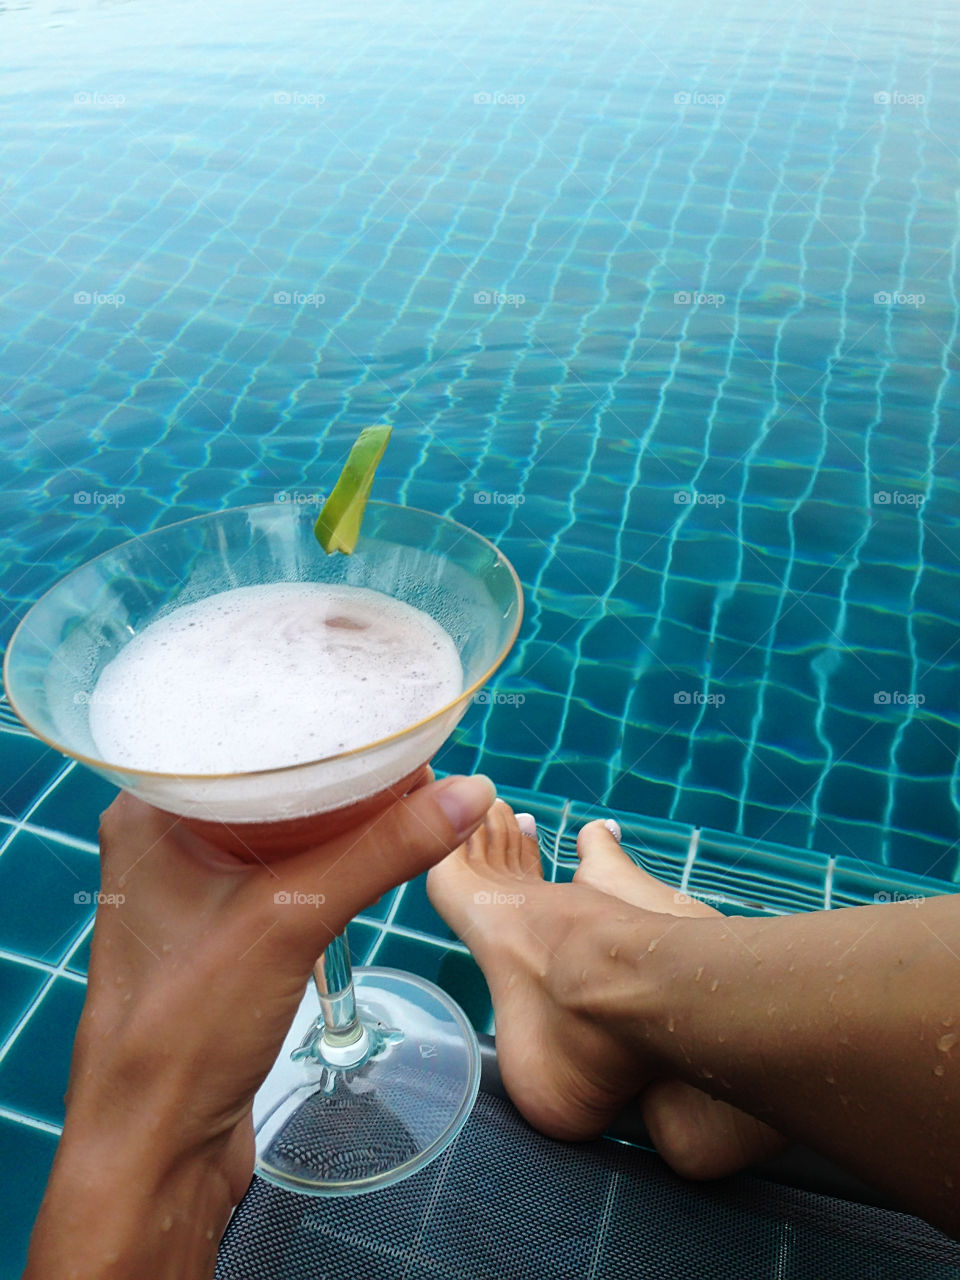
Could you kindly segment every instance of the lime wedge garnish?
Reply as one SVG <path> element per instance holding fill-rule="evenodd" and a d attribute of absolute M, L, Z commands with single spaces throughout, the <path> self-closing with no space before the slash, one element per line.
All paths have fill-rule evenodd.
<path fill-rule="evenodd" d="M 319 543 L 328 554 L 337 551 L 350 555 L 355 549 L 375 473 L 392 433 L 392 427 L 387 424 L 364 428 L 355 442 L 337 482 L 320 512 L 314 531 Z"/>

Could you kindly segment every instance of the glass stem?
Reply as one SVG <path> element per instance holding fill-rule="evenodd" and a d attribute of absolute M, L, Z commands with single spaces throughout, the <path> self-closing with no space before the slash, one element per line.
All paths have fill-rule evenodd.
<path fill-rule="evenodd" d="M 341 934 L 331 942 L 314 966 L 314 980 L 319 996 L 324 1029 L 323 1038 L 329 1045 L 340 1048 L 355 1044 L 363 1036 L 363 1029 L 357 1015 L 349 950 L 345 934 Z"/>

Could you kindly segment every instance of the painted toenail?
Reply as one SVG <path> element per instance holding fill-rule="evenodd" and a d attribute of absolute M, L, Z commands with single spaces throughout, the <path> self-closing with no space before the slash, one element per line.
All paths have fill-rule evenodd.
<path fill-rule="evenodd" d="M 535 839 L 537 838 L 537 826 L 535 818 L 530 813 L 520 813 L 515 815 L 516 822 L 522 834 Z"/>
<path fill-rule="evenodd" d="M 613 836 L 618 843 L 621 842 L 622 834 L 620 825 L 613 819 L 606 819 L 603 824 L 605 827 Z"/>

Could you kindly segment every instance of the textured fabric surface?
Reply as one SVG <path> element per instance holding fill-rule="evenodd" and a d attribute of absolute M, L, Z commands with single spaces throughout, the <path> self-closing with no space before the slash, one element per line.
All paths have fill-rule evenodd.
<path fill-rule="evenodd" d="M 613 1142 L 574 1145 L 552 1142 L 531 1130 L 508 1103 L 481 1093 L 474 1111 L 456 1142 L 433 1164 L 394 1188 L 356 1197 L 312 1199 L 291 1194 L 256 1179 L 232 1220 L 220 1251 L 216 1280 L 669 1280 L 688 1277 L 709 1280 L 960 1280 L 960 1246 L 914 1217 L 791 1189 L 742 1175 L 713 1184 L 693 1184 L 675 1177 L 655 1155 Z"/>

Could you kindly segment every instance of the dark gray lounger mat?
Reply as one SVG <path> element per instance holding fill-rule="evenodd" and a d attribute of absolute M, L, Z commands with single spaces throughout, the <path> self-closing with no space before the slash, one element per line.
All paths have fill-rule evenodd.
<path fill-rule="evenodd" d="M 221 1247 L 216 1280 L 680 1280 L 921 1280 L 959 1280 L 960 1246 L 914 1217 L 741 1175 L 712 1184 L 692 1184 L 673 1175 L 656 1155 L 611 1140 L 575 1145 L 550 1141 L 529 1128 L 507 1101 L 482 1091 L 474 1111 L 455 1143 L 430 1166 L 395 1187 L 363 1196 L 315 1199 L 294 1195 L 256 1179 L 234 1216 Z"/>

